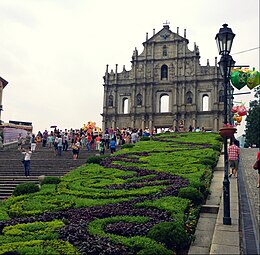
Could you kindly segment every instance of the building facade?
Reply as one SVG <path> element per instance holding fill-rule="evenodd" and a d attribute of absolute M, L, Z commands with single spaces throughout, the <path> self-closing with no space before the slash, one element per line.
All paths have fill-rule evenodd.
<path fill-rule="evenodd" d="M 116 65 L 115 70 L 108 71 L 108 66 L 107 64 L 104 80 L 104 92 L 102 120 L 102 129 L 109 128 L 122 128 L 126 127 L 148 129 L 157 128 L 179 128 L 188 129 L 190 125 L 193 127 L 203 127 L 207 130 L 216 131 L 223 125 L 223 96 L 224 92 L 223 85 L 223 79 L 217 66 L 217 58 L 215 58 L 215 66 L 210 66 L 208 61 L 206 66 L 201 66 L 199 48 L 194 43 L 194 49 L 189 51 L 188 46 L 189 41 L 186 37 L 186 30 L 184 30 L 184 36 L 179 35 L 179 27 L 176 33 L 172 32 L 166 23 L 158 33 L 153 32 L 153 36 L 150 39 L 146 33 L 146 40 L 143 44 L 144 48 L 140 55 L 136 48 L 133 53 L 131 70 L 127 71 L 124 66 L 122 72 L 118 72 L 118 65 Z"/>

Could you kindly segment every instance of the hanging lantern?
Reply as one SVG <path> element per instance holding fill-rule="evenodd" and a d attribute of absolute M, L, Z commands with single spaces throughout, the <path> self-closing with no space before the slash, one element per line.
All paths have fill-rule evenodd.
<path fill-rule="evenodd" d="M 249 89 L 253 89 L 255 87 L 260 84 L 260 72 L 256 71 L 254 67 L 253 70 L 248 72 L 247 75 L 247 85 Z"/>
<path fill-rule="evenodd" d="M 230 76 L 230 80 L 231 80 L 233 86 L 238 89 L 240 90 L 242 88 L 247 84 L 247 73 L 245 72 L 241 69 L 234 69 L 231 74 Z"/>
<path fill-rule="evenodd" d="M 245 116 L 247 114 L 247 110 L 245 106 L 243 105 L 240 106 L 239 105 L 237 111 L 239 116 Z"/>

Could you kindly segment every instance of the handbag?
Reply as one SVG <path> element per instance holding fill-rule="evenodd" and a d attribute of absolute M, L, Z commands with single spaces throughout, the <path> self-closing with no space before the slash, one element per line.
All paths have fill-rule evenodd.
<path fill-rule="evenodd" d="M 24 158 L 23 160 L 22 158 L 21 163 L 24 164 L 25 162 Z"/>
<path fill-rule="evenodd" d="M 72 149 L 74 150 L 78 150 L 78 147 L 76 145 L 72 145 Z"/>
<path fill-rule="evenodd" d="M 256 160 L 256 161 L 253 166 L 253 169 L 258 170 L 259 168 L 259 160 Z"/>

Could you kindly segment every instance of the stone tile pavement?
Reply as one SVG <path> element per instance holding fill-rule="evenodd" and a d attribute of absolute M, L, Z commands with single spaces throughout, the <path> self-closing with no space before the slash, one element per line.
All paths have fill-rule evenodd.
<path fill-rule="evenodd" d="M 239 209 L 238 178 L 230 178 L 230 213 L 232 225 L 223 225 L 223 204 L 222 195 L 224 172 L 224 158 L 222 154 L 214 171 L 214 176 L 210 187 L 211 191 L 205 206 L 205 213 L 202 210 L 195 234 L 196 238 L 190 247 L 189 254 L 242 254 L 241 243 L 240 214 Z M 250 202 L 252 206 L 253 217 L 258 228 L 257 232 L 259 236 L 259 213 L 260 201 L 259 199 L 260 189 L 256 187 L 257 183 L 258 174 L 252 167 L 255 161 L 257 149 L 246 149 L 242 148 L 241 151 L 241 155 L 240 166 L 238 174 L 243 174 L 245 181 L 246 191 Z M 210 214 L 206 212 L 210 210 Z"/>
<path fill-rule="evenodd" d="M 258 172 L 252 168 L 253 165 L 256 159 L 256 153 L 257 153 L 259 149 L 257 148 L 241 148 L 241 160 L 240 164 L 242 164 L 242 168 L 241 169 L 243 172 L 244 177 L 247 185 L 246 184 L 247 190 L 247 194 L 251 203 L 253 212 L 254 212 L 254 216 L 257 223 L 258 229 L 258 234 L 259 232 L 260 211 L 260 188 L 257 188 Z"/>

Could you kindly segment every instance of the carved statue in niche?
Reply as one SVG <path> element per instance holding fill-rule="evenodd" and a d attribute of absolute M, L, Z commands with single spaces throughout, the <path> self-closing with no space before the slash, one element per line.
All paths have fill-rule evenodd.
<path fill-rule="evenodd" d="M 173 77 L 175 76 L 175 69 L 173 63 L 171 63 L 169 67 L 170 76 Z"/>
<path fill-rule="evenodd" d="M 149 66 L 147 69 L 147 77 L 150 78 L 151 78 L 151 68 Z"/>
<path fill-rule="evenodd" d="M 113 107 L 113 97 L 111 94 L 108 98 L 108 105 L 109 107 Z"/>
<path fill-rule="evenodd" d="M 137 96 L 137 106 L 141 106 L 142 104 L 142 96 L 143 95 L 139 94 Z"/>
<path fill-rule="evenodd" d="M 159 73 L 158 75 L 159 65 L 160 64 L 157 64 L 154 69 L 154 76 L 157 77 L 158 77 Z"/>
<path fill-rule="evenodd" d="M 193 62 L 187 61 L 185 62 L 186 66 L 186 75 L 189 75 L 187 76 L 192 75 L 194 74 L 194 67 L 192 63 Z"/>

